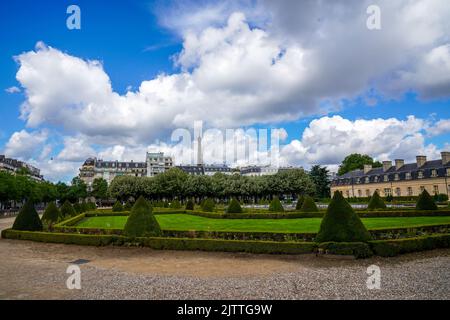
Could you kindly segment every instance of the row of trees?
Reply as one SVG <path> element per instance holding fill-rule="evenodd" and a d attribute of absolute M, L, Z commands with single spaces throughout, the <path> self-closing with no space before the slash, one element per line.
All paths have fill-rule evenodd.
<path fill-rule="evenodd" d="M 4 171 L 0 171 L 0 209 L 15 208 L 27 200 L 30 200 L 35 203 L 47 203 L 51 201 L 59 200 L 62 202 L 68 200 L 73 203 L 88 196 L 86 185 L 82 180 L 77 177 L 73 179 L 70 185 L 60 182 L 55 184 L 47 181 L 37 181 L 29 177 L 26 173 L 22 174 L 21 172 L 14 174 L 9 173 Z"/>
<path fill-rule="evenodd" d="M 193 197 L 199 199 L 211 197 L 221 200 L 225 200 L 235 197 L 246 202 L 256 202 L 262 199 L 267 199 L 277 196 L 281 197 L 288 196 L 295 198 L 299 194 L 307 194 L 319 197 L 329 197 L 329 190 L 328 171 L 318 166 L 308 174 L 302 169 L 295 169 L 282 171 L 274 175 L 267 176 L 251 177 L 236 175 L 225 175 L 221 173 L 217 173 L 212 176 L 200 175 L 189 175 L 177 168 L 173 168 L 162 174 L 152 177 L 144 177 L 122 176 L 114 179 L 108 189 L 108 196 L 125 201 L 132 197 L 136 199 L 140 196 L 155 200 L 166 199 L 187 199 Z"/>
<path fill-rule="evenodd" d="M 325 167 L 314 166 L 309 173 L 301 169 L 296 169 L 279 172 L 275 175 L 258 177 L 249 177 L 237 175 L 226 175 L 218 173 L 213 176 L 197 175 L 189 175 L 176 167 L 155 177 L 140 177 L 126 176 L 116 177 L 108 188 L 107 181 L 99 177 L 93 181 L 92 189 L 88 191 L 85 183 L 78 177 L 73 178 L 70 184 L 59 182 L 55 184 L 50 182 L 33 180 L 25 173 L 11 174 L 0 170 L 0 209 L 20 206 L 25 200 L 30 200 L 36 203 L 46 203 L 57 200 L 61 202 L 69 201 L 73 203 L 77 202 L 88 197 L 93 197 L 99 202 L 108 199 L 117 199 L 125 201 L 131 198 L 137 199 L 141 195 L 147 198 L 156 200 L 167 199 L 186 199 L 192 197 L 198 198 L 213 197 L 223 200 L 235 197 L 248 202 L 257 201 L 261 199 L 269 199 L 275 196 L 291 196 L 295 198 L 297 194 L 308 194 L 320 198 L 329 197 L 329 187 L 328 172 Z"/>

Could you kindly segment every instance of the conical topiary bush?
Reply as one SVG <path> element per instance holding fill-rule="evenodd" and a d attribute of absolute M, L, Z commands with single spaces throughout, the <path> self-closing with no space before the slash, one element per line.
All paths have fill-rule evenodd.
<path fill-rule="evenodd" d="M 62 218 L 68 218 L 77 215 L 76 211 L 68 200 L 66 200 L 61 207 L 60 210 Z"/>
<path fill-rule="evenodd" d="M 278 197 L 276 195 L 272 200 L 269 206 L 269 211 L 274 212 L 284 212 L 284 209 Z"/>
<path fill-rule="evenodd" d="M 182 206 L 179 200 L 177 199 L 175 199 L 170 203 L 169 208 L 174 209 L 180 209 Z"/>
<path fill-rule="evenodd" d="M 296 210 L 301 210 L 304 200 L 304 195 L 299 195 L 296 206 Z"/>
<path fill-rule="evenodd" d="M 112 208 L 112 211 L 115 212 L 120 212 L 124 210 L 123 207 L 122 203 L 120 201 L 116 201 Z"/>
<path fill-rule="evenodd" d="M 213 212 L 215 207 L 215 203 L 213 199 L 208 198 L 203 201 L 202 201 L 201 205 L 202 211 L 207 212 Z"/>
<path fill-rule="evenodd" d="M 436 204 L 434 200 L 427 191 L 425 188 L 424 190 L 420 195 L 417 201 L 416 205 L 416 209 L 419 210 L 436 210 L 438 209 Z"/>
<path fill-rule="evenodd" d="M 241 207 L 239 202 L 238 202 L 236 198 L 233 197 L 230 202 L 227 208 L 226 213 L 242 213 L 243 211 Z"/>
<path fill-rule="evenodd" d="M 369 202 L 368 207 L 369 210 L 384 209 L 386 208 L 386 206 L 383 200 L 379 195 L 377 191 L 375 191 L 371 198 Z"/>
<path fill-rule="evenodd" d="M 132 209 L 133 205 L 133 203 L 129 200 L 125 203 L 124 207 L 123 207 L 125 211 L 130 211 Z"/>
<path fill-rule="evenodd" d="M 331 241 L 338 242 L 365 242 L 371 239 L 370 233 L 367 230 L 358 216 L 339 191 L 336 191 L 330 203 L 322 221 L 319 232 L 316 237 L 316 242 L 327 242 Z"/>
<path fill-rule="evenodd" d="M 43 227 L 42 223 L 32 201 L 27 201 L 21 209 L 18 215 L 15 220 L 12 228 L 13 230 L 32 231 L 42 231 Z"/>
<path fill-rule="evenodd" d="M 305 212 L 317 212 L 319 211 L 315 203 L 313 198 L 307 195 L 305 195 L 304 198 L 304 200 L 301 208 L 300 211 Z"/>
<path fill-rule="evenodd" d="M 186 208 L 184 209 L 189 210 L 194 210 L 194 201 L 191 199 L 189 199 L 186 203 Z"/>
<path fill-rule="evenodd" d="M 162 233 L 159 225 L 152 211 L 152 207 L 141 195 L 135 203 L 128 218 L 124 228 L 124 234 L 129 237 L 160 236 Z"/>
<path fill-rule="evenodd" d="M 47 224 L 52 224 L 58 222 L 61 218 L 61 213 L 54 202 L 50 202 L 47 206 L 41 219 L 41 221 Z"/>

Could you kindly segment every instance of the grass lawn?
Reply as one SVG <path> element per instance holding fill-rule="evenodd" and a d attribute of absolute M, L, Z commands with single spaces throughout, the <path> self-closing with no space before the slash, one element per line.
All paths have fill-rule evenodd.
<path fill-rule="evenodd" d="M 214 219 L 184 214 L 161 214 L 155 216 L 163 230 L 169 230 L 224 231 L 251 232 L 298 233 L 314 233 L 318 232 L 322 218 L 282 219 Z M 431 225 L 444 224 L 450 224 L 450 216 L 439 216 L 435 217 L 403 217 L 381 218 L 361 218 L 368 229 L 377 229 Z M 82 220 L 76 227 L 91 228 L 123 229 L 128 216 L 108 216 L 106 217 L 92 217 Z"/>

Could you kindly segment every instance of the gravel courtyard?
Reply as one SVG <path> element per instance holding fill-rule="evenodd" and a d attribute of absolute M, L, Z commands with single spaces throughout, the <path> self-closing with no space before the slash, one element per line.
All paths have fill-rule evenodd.
<path fill-rule="evenodd" d="M 317 257 L 313 255 L 298 255 L 294 256 L 172 251 L 159 251 L 146 248 L 104 247 L 89 247 L 0 239 L 0 299 L 415 299 L 450 299 L 450 250 L 437 250 L 391 258 L 374 258 L 363 260 L 335 259 Z M 87 261 L 80 265 L 82 289 L 66 289 L 66 268 L 79 258 Z M 381 289 L 368 290 L 366 285 L 367 267 L 373 264 L 381 267 Z M 0 219 L 0 230 L 8 227 L 13 223 L 13 218 Z"/>

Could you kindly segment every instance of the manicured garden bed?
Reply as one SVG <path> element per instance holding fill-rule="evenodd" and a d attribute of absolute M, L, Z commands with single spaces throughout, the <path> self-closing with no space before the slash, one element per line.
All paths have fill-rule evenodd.
<path fill-rule="evenodd" d="M 162 214 L 155 217 L 163 230 L 196 231 L 261 232 L 286 233 L 314 233 L 318 232 L 322 218 L 283 219 L 214 219 L 184 214 Z M 409 228 L 422 226 L 450 224 L 450 216 L 439 216 L 435 217 L 401 217 L 379 218 L 362 218 L 363 222 L 368 229 Z M 82 228 L 111 229 L 122 229 L 126 222 L 128 216 L 100 216 L 83 218 L 75 227 Z"/>

